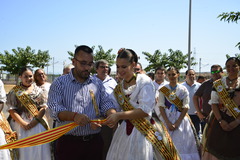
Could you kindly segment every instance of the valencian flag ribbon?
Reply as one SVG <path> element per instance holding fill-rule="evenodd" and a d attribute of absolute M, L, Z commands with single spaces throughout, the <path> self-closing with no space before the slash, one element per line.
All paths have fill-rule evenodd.
<path fill-rule="evenodd" d="M 28 137 L 21 139 L 18 140 L 4 145 L 0 146 L 0 149 L 8 149 L 21 148 L 33 146 L 40 145 L 51 142 L 57 139 L 62 136 L 62 135 L 66 133 L 77 126 L 79 126 L 75 123 L 73 122 L 71 123 L 48 130 L 45 131 Z"/>
<path fill-rule="evenodd" d="M 0 146 L 0 149 L 8 149 L 21 148 L 28 147 L 45 144 L 45 143 L 49 143 L 57 139 L 79 125 L 74 122 L 73 122 L 71 123 L 54 128 L 31 136 L 22 139 L 16 140 L 18 141 L 11 142 L 7 144 Z M 89 121 L 92 122 L 96 122 L 100 124 L 104 123 L 106 120 L 107 119 L 99 120 L 101 119 L 97 119 Z"/>

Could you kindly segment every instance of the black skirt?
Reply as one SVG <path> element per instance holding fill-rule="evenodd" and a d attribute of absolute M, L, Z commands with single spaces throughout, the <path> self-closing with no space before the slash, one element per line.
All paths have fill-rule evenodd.
<path fill-rule="evenodd" d="M 239 151 L 240 145 L 240 125 L 239 125 L 231 131 L 224 131 L 217 120 L 216 119 L 213 113 L 212 112 L 208 123 L 208 124 L 205 129 L 204 133 L 203 144 L 205 146 L 205 150 L 210 153 L 212 154 L 219 159 L 228 160 L 239 160 L 240 158 L 240 149 Z M 229 116 L 225 113 L 220 111 L 223 120 L 227 121 L 229 123 L 235 120 L 234 116 Z"/>

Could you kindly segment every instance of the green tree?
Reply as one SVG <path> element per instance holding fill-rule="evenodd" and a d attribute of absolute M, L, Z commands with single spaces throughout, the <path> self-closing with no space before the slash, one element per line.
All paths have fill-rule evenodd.
<path fill-rule="evenodd" d="M 185 68 L 187 68 L 188 64 L 188 54 L 185 54 L 185 55 L 179 50 L 173 51 L 172 49 L 168 49 L 169 53 L 164 53 L 162 54 L 160 50 L 156 50 L 153 55 L 148 52 L 141 52 L 146 56 L 145 58 L 149 63 L 149 65 L 144 69 L 146 72 L 150 71 L 154 71 L 157 67 L 161 66 L 166 68 L 171 67 L 175 67 L 180 70 L 180 69 Z M 194 61 L 194 57 L 191 57 L 191 65 L 195 65 L 196 64 Z"/>
<path fill-rule="evenodd" d="M 240 59 L 240 54 L 235 54 L 234 57 L 238 57 L 236 58 Z M 229 59 L 227 58 L 233 57 L 228 54 L 226 54 L 226 58 Z"/>
<path fill-rule="evenodd" d="M 228 12 L 230 13 L 226 12 L 224 12 L 217 17 L 220 18 L 220 21 L 227 21 L 229 24 L 229 22 L 233 22 L 237 23 L 240 18 L 240 12 Z M 236 46 L 240 51 L 240 42 L 238 42 Z"/>
<path fill-rule="evenodd" d="M 94 54 L 94 61 L 101 60 L 99 59 L 104 59 L 108 61 L 109 65 L 109 66 L 113 66 L 115 63 L 115 61 L 116 55 L 111 53 L 113 49 L 109 49 L 106 51 L 104 51 L 103 47 L 100 45 L 98 45 L 98 50 L 97 48 Z"/>
<path fill-rule="evenodd" d="M 2 68 L 4 71 L 8 71 L 11 74 L 17 75 L 21 67 L 28 66 L 32 67 L 33 68 L 37 67 L 38 68 L 43 68 L 46 66 L 48 66 L 48 63 L 50 60 L 51 59 L 49 54 L 48 51 L 44 51 L 38 50 L 38 51 L 35 55 L 35 50 L 32 50 L 31 47 L 27 46 L 26 49 L 18 47 L 17 49 L 12 49 L 13 54 L 12 52 L 11 54 L 10 52 L 5 50 L 3 55 L 1 52 L 0 55 L 0 63 L 4 65 Z"/>
<path fill-rule="evenodd" d="M 93 51 L 93 55 L 94 61 L 99 61 L 97 60 L 103 59 L 107 60 L 109 64 L 109 66 L 113 66 L 115 62 L 116 55 L 111 53 L 113 49 L 109 49 L 106 51 L 104 51 L 103 47 L 100 45 L 98 45 L 98 48 L 95 52 L 95 46 L 93 46 L 91 47 Z M 71 60 L 73 59 L 74 55 L 74 53 L 70 51 L 68 51 L 68 55 L 71 57 L 67 57 Z M 74 46 L 77 48 L 77 45 Z"/>
<path fill-rule="evenodd" d="M 111 53 L 113 49 L 109 49 L 106 51 L 104 51 L 103 47 L 100 45 L 98 45 L 98 49 L 95 50 L 95 46 L 90 47 L 92 48 L 94 53 L 93 52 L 94 57 L 94 61 L 99 61 L 97 60 L 103 59 L 107 60 L 109 64 L 109 66 L 113 66 L 115 62 L 116 55 Z M 74 56 L 74 53 L 70 51 L 68 51 L 69 56 L 70 56 L 69 58 L 71 61 Z M 74 46 L 77 47 L 77 45 Z"/>

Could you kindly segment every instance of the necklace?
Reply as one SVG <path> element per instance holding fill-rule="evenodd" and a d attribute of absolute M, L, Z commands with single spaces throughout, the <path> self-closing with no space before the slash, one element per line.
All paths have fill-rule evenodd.
<path fill-rule="evenodd" d="M 171 85 L 170 87 L 172 91 L 175 91 L 177 87 L 177 85 L 173 87 Z"/>
<path fill-rule="evenodd" d="M 129 83 L 136 78 L 136 74 L 134 74 L 129 81 L 123 80 L 127 83 Z"/>
<path fill-rule="evenodd" d="M 234 83 L 232 82 L 238 79 L 238 77 L 231 80 L 228 76 L 227 79 L 229 80 L 229 84 L 230 84 Z"/>

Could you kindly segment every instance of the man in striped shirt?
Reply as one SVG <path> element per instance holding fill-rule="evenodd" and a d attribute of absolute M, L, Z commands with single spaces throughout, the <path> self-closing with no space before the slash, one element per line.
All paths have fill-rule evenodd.
<path fill-rule="evenodd" d="M 57 121 L 56 126 L 60 126 L 69 123 L 73 121 L 79 125 L 79 126 L 70 131 L 56 141 L 56 149 L 55 156 L 56 160 L 76 159 L 89 160 L 89 159 L 100 160 L 102 159 L 102 154 L 103 142 L 101 137 L 99 133 L 101 128 L 92 129 L 90 124 L 90 120 L 97 119 L 105 115 L 109 115 L 116 112 L 115 108 L 110 98 L 106 92 L 101 80 L 95 77 L 90 76 L 90 71 L 94 65 L 93 60 L 93 52 L 91 48 L 87 46 L 83 45 L 76 48 L 72 62 L 74 67 L 69 74 L 61 76 L 54 81 L 51 86 L 49 93 L 48 101 L 48 105 L 51 111 L 52 117 Z"/>

